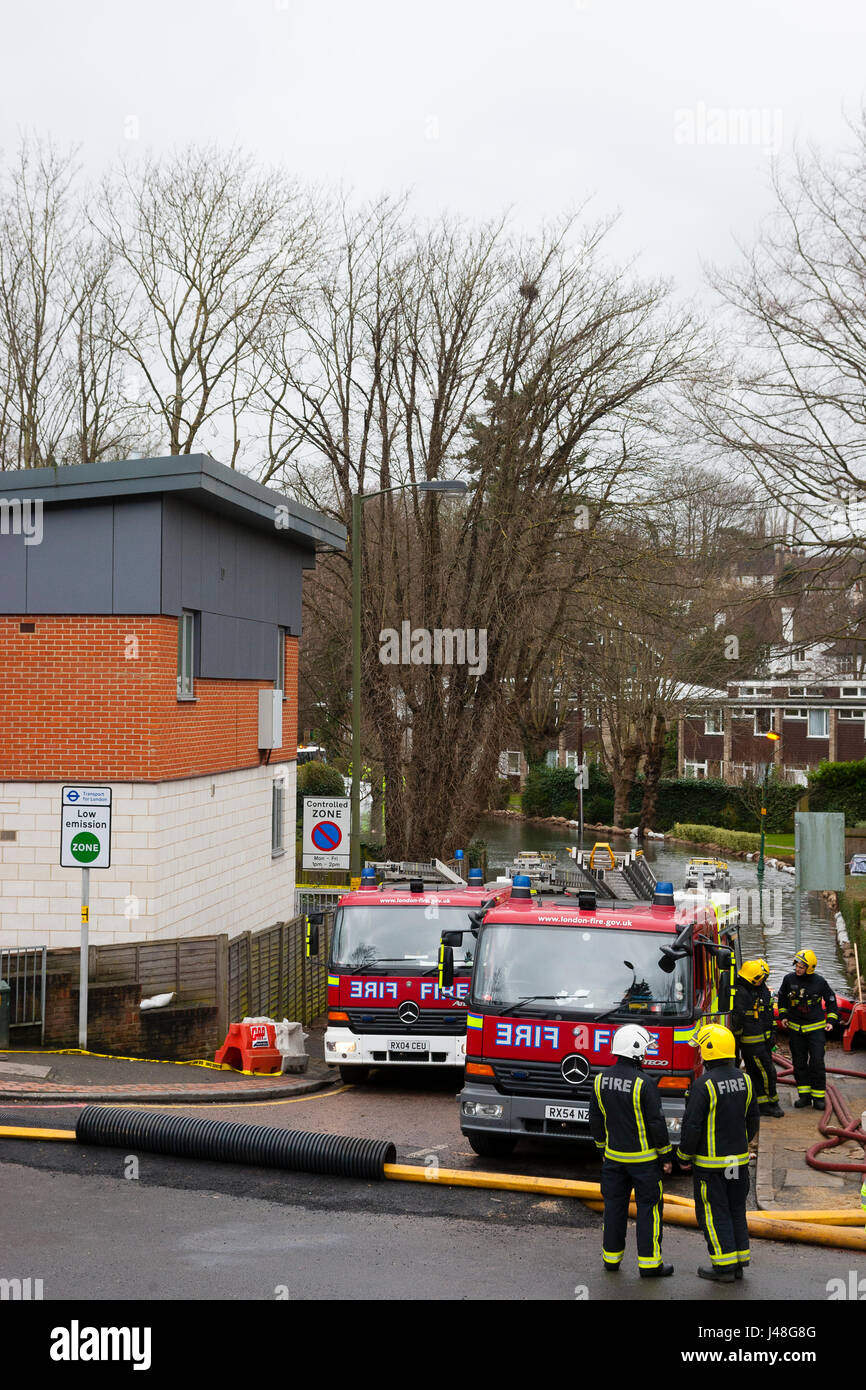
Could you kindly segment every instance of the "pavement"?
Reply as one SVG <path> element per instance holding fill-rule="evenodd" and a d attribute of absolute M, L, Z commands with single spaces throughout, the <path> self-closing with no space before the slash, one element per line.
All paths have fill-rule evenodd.
<path fill-rule="evenodd" d="M 0 1104 L 50 1105 L 63 1103 L 128 1102 L 170 1103 L 174 1102 L 234 1104 L 296 1097 L 320 1091 L 334 1083 L 334 1072 L 312 1057 L 305 1074 L 248 1076 L 234 1071 L 159 1060 L 138 1060 L 46 1051 L 0 1051 Z M 39 1077 L 33 1073 L 47 1070 L 47 1076 Z"/>
<path fill-rule="evenodd" d="M 818 1127 L 823 1115 L 813 1109 L 793 1110 L 796 1092 L 793 1086 L 779 1083 L 780 1102 L 785 1112 L 783 1120 L 761 1119 L 755 1186 L 758 1206 L 768 1211 L 859 1209 L 859 1193 L 864 1174 L 859 1172 L 843 1173 L 817 1171 L 807 1164 L 806 1153 L 815 1144 L 825 1139 Z M 828 1072 L 827 1082 L 836 1086 L 857 1124 L 866 1108 L 866 1077 L 846 1079 Z M 845 1053 L 840 1046 L 831 1044 L 825 1053 L 828 1066 L 866 1073 L 866 1054 L 859 1052 Z M 858 1143 L 847 1142 L 818 1156 L 825 1162 L 864 1163 L 864 1148 Z M 829 1123 L 839 1125 L 838 1117 L 833 1116 Z"/>

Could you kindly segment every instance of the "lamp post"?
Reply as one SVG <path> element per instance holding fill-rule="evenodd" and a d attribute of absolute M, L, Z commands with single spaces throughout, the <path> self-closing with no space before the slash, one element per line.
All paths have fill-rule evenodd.
<path fill-rule="evenodd" d="M 760 846 L 758 866 L 758 874 L 759 882 L 762 882 L 764 873 L 765 827 L 767 811 L 766 804 L 769 773 L 771 764 L 767 762 L 764 766 L 764 772 L 762 782 L 762 789 L 760 819 Z M 774 742 L 779 740 L 780 735 L 772 731 L 768 731 L 764 736 L 767 740 Z"/>
<path fill-rule="evenodd" d="M 453 494 L 464 494 L 468 483 L 461 481 L 430 480 L 398 485 L 371 493 L 352 493 L 352 773 L 350 803 L 350 876 L 358 879 L 361 871 L 360 818 L 361 709 L 361 529 L 362 507 L 365 502 L 389 493 L 407 490 Z"/>

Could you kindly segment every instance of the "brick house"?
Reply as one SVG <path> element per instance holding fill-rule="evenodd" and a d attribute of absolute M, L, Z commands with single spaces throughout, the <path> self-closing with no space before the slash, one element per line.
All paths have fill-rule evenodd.
<path fill-rule="evenodd" d="M 330 520 L 201 454 L 0 473 L 0 946 L 78 945 L 80 873 L 59 865 L 60 795 L 65 781 L 112 785 L 113 796 L 112 867 L 91 874 L 90 939 L 95 944 L 258 928 L 293 915 L 298 659 L 303 571 L 314 566 L 317 544 L 344 547 L 345 531 Z"/>

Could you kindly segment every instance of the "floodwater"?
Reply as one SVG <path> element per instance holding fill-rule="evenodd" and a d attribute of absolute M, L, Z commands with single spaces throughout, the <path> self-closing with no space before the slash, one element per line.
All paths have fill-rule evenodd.
<path fill-rule="evenodd" d="M 795 945 L 793 877 L 767 866 L 762 890 L 759 894 L 756 863 L 733 858 L 728 859 L 733 891 L 740 909 L 742 926 L 740 936 L 744 958 L 764 957 L 771 966 L 770 986 L 776 991 L 784 974 L 790 972 Z M 562 863 L 568 865 L 567 847 L 577 844 L 577 828 L 525 822 L 513 817 L 483 817 L 474 834 L 488 844 L 488 874 L 501 873 L 520 850 L 556 850 Z M 818 958 L 818 970 L 835 990 L 848 997 L 850 990 L 837 947 L 833 915 L 826 903 L 815 893 L 801 893 L 801 946 L 813 949 Z M 670 879 L 676 889 L 682 888 L 688 859 L 706 853 L 698 847 L 690 848 L 657 840 L 647 840 L 643 852 L 657 879 Z M 637 843 L 623 837 L 610 841 L 615 850 L 625 850 Z M 595 841 L 594 831 L 585 832 L 584 845 L 590 848 Z"/>

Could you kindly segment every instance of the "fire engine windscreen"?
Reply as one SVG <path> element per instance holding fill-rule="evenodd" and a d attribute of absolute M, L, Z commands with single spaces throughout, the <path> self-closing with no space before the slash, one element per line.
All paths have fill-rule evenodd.
<path fill-rule="evenodd" d="M 638 1018 L 645 1016 L 680 1016 L 690 1012 L 690 958 L 679 959 L 673 974 L 665 974 L 659 967 L 659 943 L 666 939 L 653 932 L 570 927 L 550 928 L 517 925 L 491 924 L 482 931 L 473 981 L 472 1000 L 476 1006 L 513 1004 L 533 997 L 532 1010 L 564 1009 L 571 1013 L 593 1015 L 601 1013 Z"/>
<path fill-rule="evenodd" d="M 333 965 L 353 969 L 376 967 L 432 968 L 437 965 L 442 931 L 465 930 L 463 945 L 453 947 L 455 970 L 471 970 L 475 942 L 468 929 L 470 925 L 468 909 L 464 907 L 442 907 L 435 903 L 427 905 L 405 906 L 358 905 L 340 909 L 336 915 L 331 956 Z"/>

